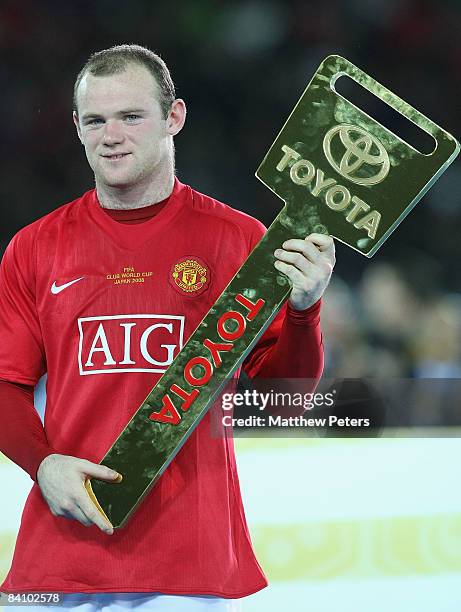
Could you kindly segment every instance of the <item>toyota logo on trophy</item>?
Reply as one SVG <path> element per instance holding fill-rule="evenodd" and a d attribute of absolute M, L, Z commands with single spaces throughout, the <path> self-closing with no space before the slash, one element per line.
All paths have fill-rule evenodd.
<path fill-rule="evenodd" d="M 385 179 L 389 171 L 390 164 L 387 152 L 381 142 L 363 129 L 352 125 L 345 124 L 332 127 L 326 134 L 323 141 L 323 151 L 332 168 L 345 178 L 359 185 L 373 185 L 379 183 Z M 345 150 L 338 164 L 335 160 L 332 148 L 332 140 L 334 148 L 334 138 L 339 138 Z M 367 165 L 376 166 L 376 173 L 370 176 L 360 170 Z"/>
<path fill-rule="evenodd" d="M 312 232 L 327 233 L 368 258 L 374 254 L 458 154 L 460 145 L 451 135 L 344 58 L 330 55 L 322 62 L 258 168 L 255 175 L 283 201 L 284 205 L 266 233 L 134 415 L 101 462 L 123 475 L 123 481 L 117 487 L 102 481 L 87 481 L 87 490 L 94 501 L 116 528 L 124 524 L 179 451 L 217 396 L 225 383 L 241 363 L 281 308 L 291 289 L 288 278 L 274 268 L 274 250 L 288 238 L 304 238 Z M 347 75 L 431 136 L 436 144 L 431 154 L 423 154 L 354 105 L 335 90 L 335 82 L 342 75 Z M 198 283 L 207 284 L 207 271 L 197 263 L 186 262 L 173 271 L 173 282 L 195 290 Z"/>

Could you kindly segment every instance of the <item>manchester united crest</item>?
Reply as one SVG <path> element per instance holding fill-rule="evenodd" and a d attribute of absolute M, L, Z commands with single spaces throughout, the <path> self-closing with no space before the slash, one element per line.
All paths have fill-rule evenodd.
<path fill-rule="evenodd" d="M 179 289 L 181 293 L 191 296 L 195 296 L 200 294 L 208 287 L 210 279 L 209 268 L 200 258 L 194 256 L 182 259 L 173 265 L 170 274 L 170 281 L 176 289 Z"/>

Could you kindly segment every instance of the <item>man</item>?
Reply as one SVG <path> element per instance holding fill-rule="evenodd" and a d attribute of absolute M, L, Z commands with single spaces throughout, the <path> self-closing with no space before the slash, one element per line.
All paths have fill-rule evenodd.
<path fill-rule="evenodd" d="M 232 441 L 226 430 L 220 439 L 211 437 L 209 412 L 125 527 L 115 532 L 97 511 L 83 487 L 87 476 L 116 483 L 118 474 L 98 463 L 255 245 L 266 230 L 258 221 L 186 186 L 175 178 L 173 137 L 183 128 L 186 115 L 185 101 L 176 98 L 168 68 L 156 54 L 138 45 L 123 45 L 93 54 L 76 79 L 74 94 L 74 123 L 95 177 L 96 188 L 23 229 L 12 240 L 1 263 L 0 318 L 2 341 L 0 348 L 0 449 L 28 472 L 35 482 L 26 504 L 10 571 L 1 588 L 7 592 L 105 593 L 104 605 L 172 609 L 230 609 L 225 602 L 255 592 L 268 584 L 253 553 L 241 502 Z M 275 267 L 289 277 L 293 285 L 289 300 L 245 362 L 243 367 L 249 376 L 320 377 L 323 359 L 319 319 L 320 300 L 335 264 L 333 239 L 315 233 L 304 240 L 290 239 L 275 252 Z M 44 429 L 33 407 L 32 388 L 47 371 L 47 403 Z M 94 606 L 103 605 L 99 595 L 85 595 Z"/>

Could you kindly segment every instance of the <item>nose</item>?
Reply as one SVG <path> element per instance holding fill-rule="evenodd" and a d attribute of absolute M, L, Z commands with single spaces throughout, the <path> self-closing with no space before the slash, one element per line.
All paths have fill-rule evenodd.
<path fill-rule="evenodd" d="M 103 134 L 103 143 L 109 146 L 113 146 L 118 144 L 123 141 L 124 137 L 123 131 L 123 127 L 119 121 L 115 120 L 108 119 L 105 124 Z"/>

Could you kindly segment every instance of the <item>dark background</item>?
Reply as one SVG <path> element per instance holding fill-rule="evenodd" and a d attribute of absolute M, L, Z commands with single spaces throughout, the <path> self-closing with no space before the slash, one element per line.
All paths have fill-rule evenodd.
<path fill-rule="evenodd" d="M 268 226 L 279 210 L 281 202 L 254 177 L 255 170 L 322 59 L 330 53 L 342 54 L 459 139 L 459 96 L 461 76 L 461 1 L 360 0 L 214 2 L 210 0 L 169 2 L 99 0 L 75 2 L 9 0 L 0 5 L 1 134 L 0 196 L 1 208 L 0 250 L 4 249 L 15 231 L 92 187 L 93 178 L 71 120 L 72 89 L 76 74 L 92 52 L 120 43 L 135 42 L 157 51 L 169 65 L 179 96 L 184 98 L 189 109 L 186 126 L 176 139 L 177 174 L 182 181 L 262 220 Z M 331 376 L 378 376 L 461 377 L 461 301 L 460 297 L 461 209 L 461 162 L 456 161 L 371 261 L 338 243 L 336 275 L 325 299 L 322 321 L 327 352 L 327 374 Z M 399 133 L 400 122 L 377 106 L 375 116 Z"/>

